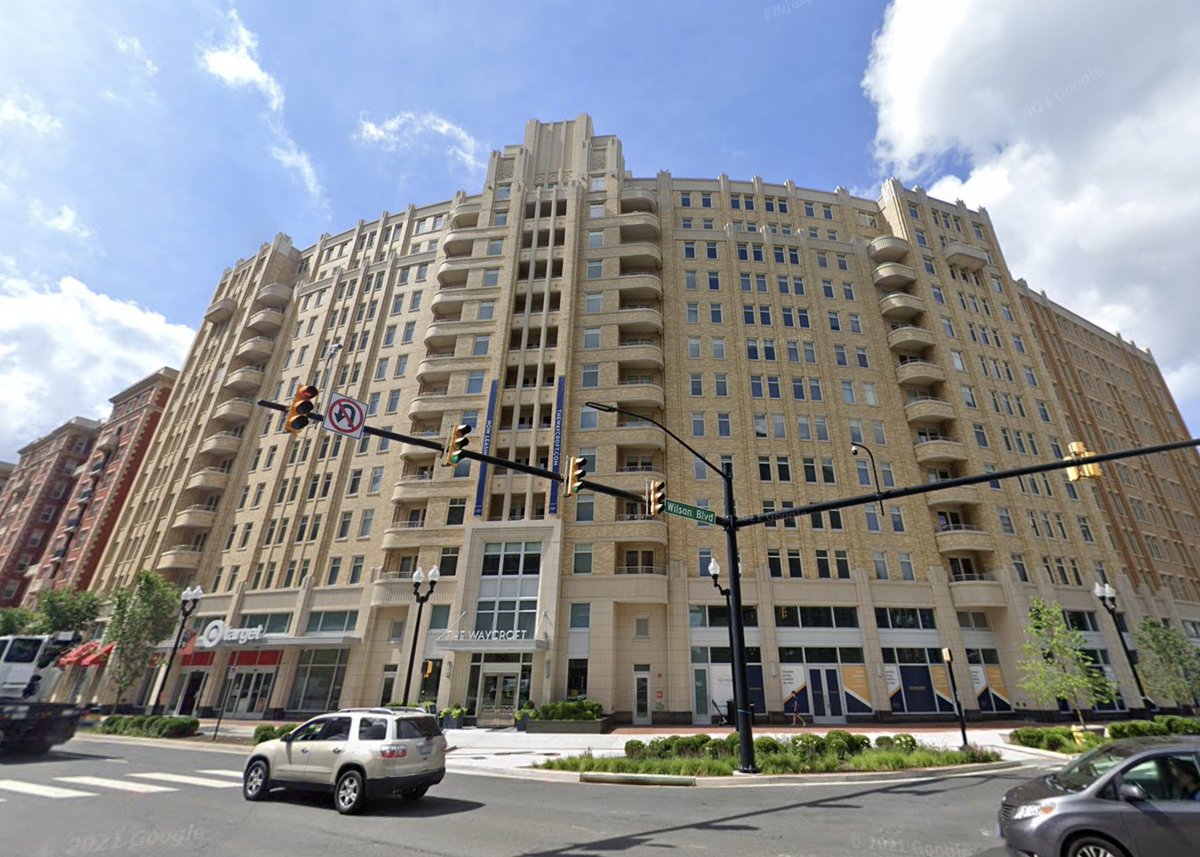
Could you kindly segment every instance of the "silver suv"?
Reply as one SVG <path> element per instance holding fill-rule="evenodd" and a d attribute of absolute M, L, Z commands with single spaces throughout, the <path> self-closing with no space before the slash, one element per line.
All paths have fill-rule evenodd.
<path fill-rule="evenodd" d="M 421 709 L 349 708 L 313 718 L 286 735 L 254 746 L 243 775 L 243 796 L 250 801 L 264 800 L 273 787 L 333 791 L 335 808 L 344 815 L 358 812 L 369 798 L 395 796 L 416 801 L 444 778 L 446 741 L 434 716 Z"/>

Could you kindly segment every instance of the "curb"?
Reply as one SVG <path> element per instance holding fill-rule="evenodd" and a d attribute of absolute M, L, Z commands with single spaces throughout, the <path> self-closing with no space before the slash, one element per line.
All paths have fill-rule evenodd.
<path fill-rule="evenodd" d="M 72 740 L 99 743 L 120 743 L 138 744 L 171 749 L 178 749 L 205 752 L 212 752 L 248 754 L 251 748 L 247 745 L 222 742 L 210 742 L 203 744 L 182 739 L 145 738 L 136 736 L 97 734 L 81 735 L 77 733 Z"/>
<path fill-rule="evenodd" d="M 679 786 L 694 787 L 696 783 L 696 777 L 669 775 L 637 774 L 609 773 L 605 772 L 580 772 L 578 779 L 580 783 L 592 783 L 669 786 Z"/>

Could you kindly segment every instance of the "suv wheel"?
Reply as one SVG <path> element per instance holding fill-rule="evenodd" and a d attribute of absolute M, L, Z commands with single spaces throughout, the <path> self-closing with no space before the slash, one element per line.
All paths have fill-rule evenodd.
<path fill-rule="evenodd" d="M 1067 852 L 1068 857 L 1127 857 L 1126 851 L 1122 848 L 1104 837 L 1090 835 L 1086 835 L 1072 842 Z"/>
<path fill-rule="evenodd" d="M 419 786 L 402 791 L 402 795 L 405 800 L 414 801 L 420 800 L 427 792 L 428 786 Z"/>
<path fill-rule="evenodd" d="M 266 799 L 270 791 L 269 770 L 267 762 L 261 759 L 257 759 L 246 769 L 243 780 L 243 795 L 246 800 L 253 801 L 260 801 Z"/>
<path fill-rule="evenodd" d="M 335 806 L 339 813 L 346 814 L 354 814 L 361 810 L 365 802 L 365 783 L 362 775 L 358 770 L 351 769 L 342 773 L 337 781 L 334 798 Z"/>

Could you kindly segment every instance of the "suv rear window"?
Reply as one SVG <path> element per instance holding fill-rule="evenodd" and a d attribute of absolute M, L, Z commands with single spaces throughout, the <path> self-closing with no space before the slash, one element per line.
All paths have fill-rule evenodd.
<path fill-rule="evenodd" d="M 388 734 L 388 719 L 381 717 L 362 717 L 359 724 L 358 739 L 364 741 L 382 741 L 387 740 Z"/>
<path fill-rule="evenodd" d="M 399 739 L 414 739 L 435 737 L 442 734 L 441 730 L 435 718 L 431 717 L 416 717 L 412 718 L 397 719 L 397 731 Z"/>

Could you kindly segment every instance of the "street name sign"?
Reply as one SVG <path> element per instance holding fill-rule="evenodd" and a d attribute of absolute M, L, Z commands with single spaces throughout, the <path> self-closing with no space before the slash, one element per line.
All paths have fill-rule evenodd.
<path fill-rule="evenodd" d="M 666 499 L 664 510 L 667 514 L 696 521 L 698 523 L 711 524 L 715 523 L 716 512 L 674 500 Z"/>

